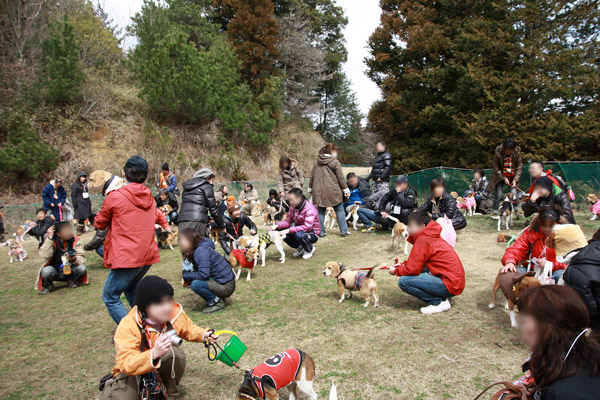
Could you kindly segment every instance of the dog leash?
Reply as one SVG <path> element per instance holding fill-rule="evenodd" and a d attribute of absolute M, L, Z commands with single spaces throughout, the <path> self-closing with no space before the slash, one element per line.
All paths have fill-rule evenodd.
<path fill-rule="evenodd" d="M 391 266 L 386 266 L 379 268 L 382 270 L 387 270 L 392 268 L 396 268 L 400 266 L 401 264 L 398 259 L 395 259 L 395 264 L 394 264 Z M 366 271 L 371 270 L 375 267 L 365 267 L 363 268 L 358 268 L 350 269 L 353 271 Z"/>

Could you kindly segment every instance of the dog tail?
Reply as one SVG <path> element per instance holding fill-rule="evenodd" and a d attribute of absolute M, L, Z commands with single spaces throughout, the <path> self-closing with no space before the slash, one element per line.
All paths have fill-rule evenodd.
<path fill-rule="evenodd" d="M 387 218 L 395 222 L 396 223 L 401 222 L 398 219 L 388 214 L 388 217 Z"/>
<path fill-rule="evenodd" d="M 385 264 L 381 263 L 380 263 L 376 265 L 369 270 L 366 276 L 366 278 L 370 278 L 373 276 L 374 272 L 383 268 L 384 266 L 385 268 Z"/>
<path fill-rule="evenodd" d="M 329 400 L 338 400 L 337 391 L 335 384 L 332 381 L 332 386 L 330 390 L 329 396 Z"/>

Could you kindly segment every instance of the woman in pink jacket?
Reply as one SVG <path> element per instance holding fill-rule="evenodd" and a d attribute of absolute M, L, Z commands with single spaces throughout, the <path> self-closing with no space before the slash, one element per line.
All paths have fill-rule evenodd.
<path fill-rule="evenodd" d="M 278 223 L 268 229 L 273 230 L 286 231 L 287 234 L 284 240 L 290 247 L 297 248 L 292 257 L 301 257 L 307 259 L 311 258 L 315 250 L 313 243 L 316 243 L 321 232 L 320 221 L 318 217 L 318 212 L 315 206 L 307 200 L 300 188 L 292 188 L 288 194 L 288 199 L 290 206 L 286 220 Z"/>

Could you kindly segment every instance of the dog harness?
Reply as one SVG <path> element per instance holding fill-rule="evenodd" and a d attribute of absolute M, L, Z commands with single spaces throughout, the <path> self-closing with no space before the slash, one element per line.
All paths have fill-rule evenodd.
<path fill-rule="evenodd" d="M 254 260 L 250 261 L 245 257 L 246 251 L 245 249 L 233 249 L 232 253 L 236 259 L 240 264 L 243 268 L 247 268 L 251 269 L 254 268 Z"/>
<path fill-rule="evenodd" d="M 302 363 L 302 355 L 300 351 L 296 349 L 290 349 L 272 357 L 256 367 L 251 372 L 252 378 L 254 378 L 258 388 L 260 398 L 265 399 L 265 393 L 263 387 L 263 383 L 267 383 L 273 386 L 278 391 L 282 388 L 287 386 L 295 380 Z"/>
<path fill-rule="evenodd" d="M 269 233 L 267 232 L 259 236 L 258 245 L 259 250 L 264 242 L 266 244 L 265 248 L 268 248 L 273 242 Z"/>

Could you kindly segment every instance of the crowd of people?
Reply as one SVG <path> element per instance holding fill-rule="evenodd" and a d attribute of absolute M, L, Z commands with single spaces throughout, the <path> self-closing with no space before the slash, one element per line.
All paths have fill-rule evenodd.
<path fill-rule="evenodd" d="M 236 289 L 236 277 L 226 257 L 232 252 L 231 243 L 245 234 L 257 235 L 258 229 L 250 215 L 261 202 L 260 193 L 247 181 L 236 199 L 225 184 L 214 191 L 215 174 L 208 168 L 200 169 L 178 189 L 177 177 L 165 162 L 156 185 L 158 192 L 155 198 L 146 184 L 149 164 L 142 157 L 132 156 L 122 169 L 122 185 L 115 185 L 115 176 L 105 183 L 103 193 L 106 197 L 97 215 L 92 212 L 87 173 L 79 172 L 70 190 L 75 228 L 66 219 L 67 194 L 60 178 L 53 179 L 42 191 L 43 207 L 36 211 L 37 222 L 30 232 L 39 239 L 39 253 L 44 261 L 38 277 L 41 294 L 49 293 L 57 280 L 67 281 L 72 288 L 87 280 L 85 249 L 97 251 L 109 272 L 101 294 L 108 313 L 118 327 L 113 338 L 117 351 L 115 368 L 102 382 L 103 399 L 136 399 L 144 389 L 137 376 L 161 377 L 170 396 L 179 392 L 177 385 L 185 369 L 185 353 L 169 341 L 166 331 L 175 330 L 182 339 L 196 342 L 217 341 L 211 330 L 197 327 L 174 300 L 174 288 L 163 278 L 147 274 L 153 264 L 160 262 L 160 253 L 154 238 L 157 224 L 169 231 L 177 224 L 179 249 L 182 254 L 182 284 L 207 302 L 203 312 L 209 314 L 223 310 Z M 532 186 L 525 192 L 518 188 L 523 165 L 520 147 L 509 138 L 495 151 L 492 174 L 488 180 L 482 167 L 474 170 L 470 192 L 475 198 L 478 211 L 496 216 L 506 188 L 515 196 L 514 208 L 529 218 L 527 228 L 506 251 L 498 274 L 503 282 L 512 282 L 523 274 L 552 263 L 551 279 L 566 286 L 546 285 L 528 290 L 519 300 L 521 339 L 533 351 L 523 371 L 529 371 L 517 381 L 524 399 L 594 399 L 600 392 L 600 340 L 595 331 L 600 329 L 600 232 L 588 243 L 581 229 L 575 223 L 565 182 L 536 161 L 529 164 Z M 434 314 L 450 310 L 455 297 L 462 293 L 466 284 L 465 270 L 459 256 L 443 233 L 444 228 L 460 234 L 468 223 L 442 178 L 434 178 L 422 204 L 418 204 L 419 193 L 410 185 L 408 175 L 400 175 L 390 184 L 393 159 L 384 142 L 379 142 L 370 175 L 364 179 L 353 172 L 344 176 L 335 143 L 321 147 L 307 184 L 297 161 L 284 156 L 280 158 L 276 189 L 271 189 L 264 203 L 278 212 L 269 215 L 268 229 L 285 235 L 284 242 L 293 249 L 293 257 L 313 258 L 319 240 L 327 235 L 325 221 L 327 210 L 334 210 L 342 239 L 350 235 L 346 215 L 354 211 L 364 225 L 363 234 L 391 228 L 399 222 L 405 224 L 412 250 L 404 262 L 389 268 L 389 273 L 397 277 L 400 290 L 423 301 L 422 314 Z M 79 239 L 87 222 L 96 228 L 96 236 L 84 247 Z M 216 231 L 223 255 L 209 237 Z M 129 312 L 121 300 L 123 293 L 130 307 Z M 167 205 L 171 207 L 166 214 L 158 210 Z"/>

